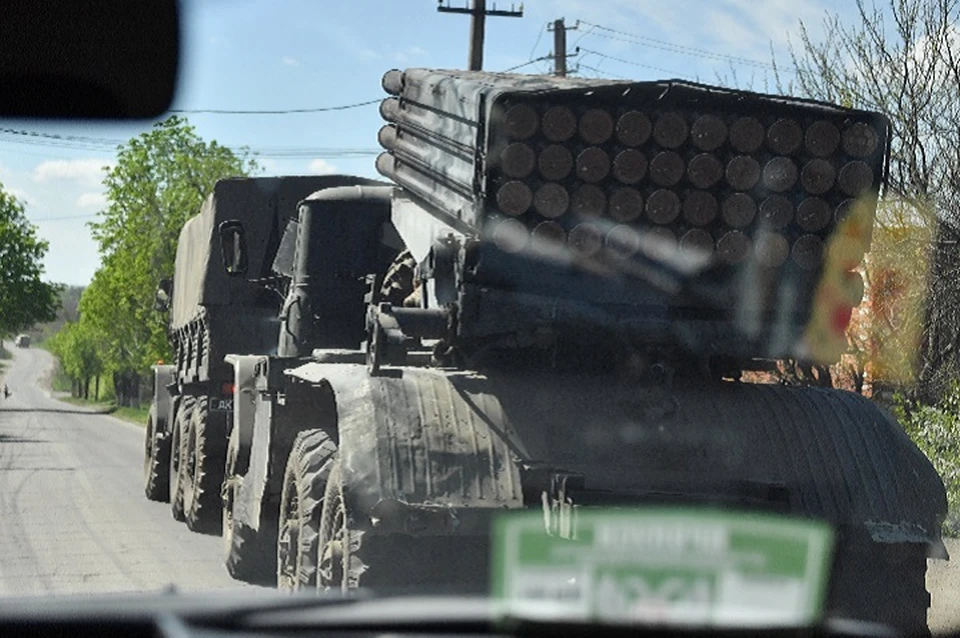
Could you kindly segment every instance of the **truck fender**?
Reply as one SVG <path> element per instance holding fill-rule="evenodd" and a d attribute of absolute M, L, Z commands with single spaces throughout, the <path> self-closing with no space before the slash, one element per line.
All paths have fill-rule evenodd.
<path fill-rule="evenodd" d="M 169 434 L 169 427 L 174 421 L 176 404 L 170 389 L 171 385 L 175 383 L 175 366 L 158 364 L 151 367 L 154 373 L 153 411 L 155 420 L 154 424 L 155 432 L 165 435 Z"/>
<path fill-rule="evenodd" d="M 234 407 L 235 422 L 228 449 L 228 464 L 232 455 L 240 453 L 233 463 L 233 471 L 229 471 L 226 480 L 239 483 L 233 503 L 234 519 L 256 531 L 264 524 L 273 524 L 278 511 L 284 473 L 289 454 L 298 433 L 306 429 L 322 428 L 335 434 L 335 418 L 329 389 L 306 384 L 299 380 L 282 375 L 282 370 L 291 364 L 290 359 L 262 356 L 235 357 L 237 366 L 244 358 L 249 365 L 249 375 L 243 381 L 237 380 Z"/>
<path fill-rule="evenodd" d="M 396 374 L 370 375 L 364 365 L 308 363 L 286 373 L 314 385 L 327 386 L 335 406 L 341 472 L 347 488 L 346 497 L 359 511 L 372 512 L 381 502 L 472 509 L 520 508 L 523 504 L 519 461 L 528 456 L 493 396 L 484 393 L 470 395 L 457 388 L 456 377 L 477 375 L 429 369 L 404 369 Z"/>
<path fill-rule="evenodd" d="M 230 425 L 230 434 L 229 449 L 235 455 L 234 474 L 243 474 L 247 472 L 253 435 L 256 406 L 256 368 L 267 357 L 254 355 L 227 355 L 225 359 L 227 363 L 232 365 L 234 370 L 233 421 Z"/>

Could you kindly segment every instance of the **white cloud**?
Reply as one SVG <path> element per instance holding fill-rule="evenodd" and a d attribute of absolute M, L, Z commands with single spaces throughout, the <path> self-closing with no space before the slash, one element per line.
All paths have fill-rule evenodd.
<path fill-rule="evenodd" d="M 298 59 L 288 56 L 284 56 L 281 60 L 282 64 L 289 66 L 295 67 L 300 65 L 300 61 Z"/>
<path fill-rule="evenodd" d="M 105 193 L 87 192 L 80 195 L 76 201 L 76 206 L 79 208 L 99 209 L 105 207 L 107 203 L 107 199 Z"/>
<path fill-rule="evenodd" d="M 6 188 L 5 190 L 23 203 L 30 205 L 36 205 L 36 200 L 32 196 L 23 189 L 19 188 Z"/>
<path fill-rule="evenodd" d="M 323 159 L 318 158 L 310 161 L 308 165 L 308 170 L 311 174 L 322 175 L 335 174 L 338 169 L 332 164 Z"/>
<path fill-rule="evenodd" d="M 421 47 L 417 46 L 412 46 L 405 49 L 395 52 L 393 56 L 394 60 L 399 63 L 404 64 L 408 63 L 412 58 L 420 58 L 428 55 L 427 51 Z"/>
<path fill-rule="evenodd" d="M 92 159 L 62 160 L 46 160 L 36 166 L 33 173 L 33 179 L 38 182 L 44 182 L 61 179 L 75 180 L 86 183 L 95 184 L 101 183 L 104 175 L 104 166 L 112 163 L 108 160 Z"/>

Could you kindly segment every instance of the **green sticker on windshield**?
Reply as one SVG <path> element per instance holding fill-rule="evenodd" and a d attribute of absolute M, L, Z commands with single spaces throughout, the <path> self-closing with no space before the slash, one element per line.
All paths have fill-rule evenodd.
<path fill-rule="evenodd" d="M 806 626 L 818 622 L 822 615 L 834 538 L 830 526 L 818 522 L 763 514 L 694 509 L 652 508 L 623 510 L 575 509 L 567 538 L 547 533 L 543 514 L 529 511 L 505 514 L 497 520 L 494 541 L 493 589 L 502 615 L 557 620 L 588 620 L 739 627 L 778 626 Z"/>

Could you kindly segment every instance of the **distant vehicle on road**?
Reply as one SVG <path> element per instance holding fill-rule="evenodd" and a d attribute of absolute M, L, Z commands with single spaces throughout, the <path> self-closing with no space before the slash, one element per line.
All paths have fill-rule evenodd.
<path fill-rule="evenodd" d="M 15 342 L 15 346 L 19 348 L 26 348 L 30 347 L 31 340 L 29 335 L 25 334 L 21 334 L 16 337 Z"/>

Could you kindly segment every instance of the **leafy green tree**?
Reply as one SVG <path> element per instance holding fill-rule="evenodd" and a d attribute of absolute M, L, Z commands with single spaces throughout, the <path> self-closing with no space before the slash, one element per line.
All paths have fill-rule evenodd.
<path fill-rule="evenodd" d="M 75 395 L 84 398 L 89 398 L 91 380 L 98 379 L 104 370 L 104 362 L 100 352 L 103 336 L 87 323 L 79 322 L 68 322 L 51 340 L 49 344 L 51 351 L 59 357 L 61 368 L 74 382 Z M 99 382 L 94 392 L 95 399 L 99 393 Z"/>
<path fill-rule="evenodd" d="M 105 369 L 113 373 L 118 402 L 135 403 L 140 378 L 157 359 L 169 360 L 170 354 L 166 331 L 166 316 L 154 312 L 154 297 L 159 278 L 172 275 L 178 236 L 185 221 L 196 214 L 218 180 L 228 177 L 245 176 L 258 169 L 255 160 L 245 153 L 237 153 L 215 142 L 202 140 L 187 120 L 174 115 L 119 148 L 115 166 L 109 170 L 104 180 L 108 205 L 90 225 L 94 239 L 98 242 L 102 265 L 80 301 L 81 323 L 89 323 L 96 332 L 104 336 Z"/>
<path fill-rule="evenodd" d="M 22 204 L 0 184 L 0 338 L 27 329 L 33 324 L 53 320 L 59 305 L 60 286 L 42 281 L 43 269 L 42 262 L 49 245 L 37 236 L 35 227 L 27 221 Z"/>

